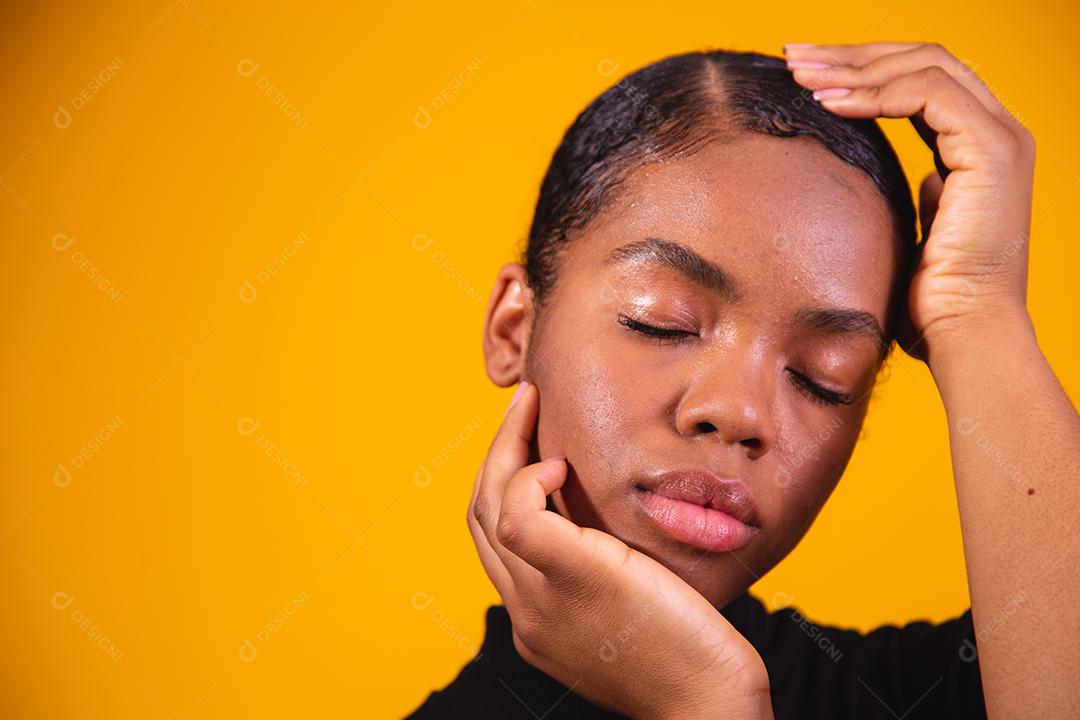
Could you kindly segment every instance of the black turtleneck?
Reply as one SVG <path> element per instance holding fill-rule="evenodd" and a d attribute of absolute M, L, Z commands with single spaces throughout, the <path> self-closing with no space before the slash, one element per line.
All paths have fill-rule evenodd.
<path fill-rule="evenodd" d="M 814 624 L 793 607 L 770 612 L 755 598 L 745 592 L 720 612 L 757 649 L 769 673 L 775 720 L 827 718 L 831 720 L 861 719 L 986 718 L 970 609 L 957 618 L 938 624 L 919 621 L 900 626 L 882 626 L 868 633 Z M 522 659 L 513 646 L 510 617 L 502 605 L 487 608 L 485 637 L 480 651 L 446 688 L 432 692 L 406 720 L 479 719 L 520 720 L 610 720 L 624 717 L 594 705 Z"/>

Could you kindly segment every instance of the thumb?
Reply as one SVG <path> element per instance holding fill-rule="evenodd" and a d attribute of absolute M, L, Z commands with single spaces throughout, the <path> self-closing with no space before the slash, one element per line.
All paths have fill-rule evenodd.
<path fill-rule="evenodd" d="M 527 466 L 514 474 L 507 487 L 503 500 L 498 530 L 498 541 L 508 550 L 545 575 L 557 574 L 566 563 L 566 558 L 581 552 L 581 529 L 572 522 L 547 508 L 547 495 L 563 486 L 567 478 L 568 466 L 565 457 L 560 456 Z"/>
<path fill-rule="evenodd" d="M 932 224 L 937 212 L 944 184 L 939 173 L 935 171 L 927 175 L 921 183 L 919 193 L 919 219 L 923 243 L 929 235 Z"/>

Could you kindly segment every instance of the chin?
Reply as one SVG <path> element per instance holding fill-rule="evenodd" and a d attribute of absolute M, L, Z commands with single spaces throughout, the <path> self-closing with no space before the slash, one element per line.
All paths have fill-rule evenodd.
<path fill-rule="evenodd" d="M 757 579 L 748 567 L 750 563 L 735 552 L 709 553 L 691 547 L 652 541 L 638 542 L 620 537 L 630 547 L 654 559 L 695 589 L 712 604 L 719 609 L 727 605 L 742 593 Z"/>
<path fill-rule="evenodd" d="M 597 503 L 580 491 L 581 485 L 566 485 L 549 498 L 549 507 L 578 525 L 604 531 L 619 539 L 635 550 L 657 561 L 696 590 L 718 609 L 723 608 L 757 580 L 751 555 L 756 555 L 754 547 L 765 539 L 758 534 L 739 550 L 718 552 L 705 550 L 677 540 L 661 530 L 642 508 L 639 497 L 633 492 L 621 494 L 605 503 Z"/>

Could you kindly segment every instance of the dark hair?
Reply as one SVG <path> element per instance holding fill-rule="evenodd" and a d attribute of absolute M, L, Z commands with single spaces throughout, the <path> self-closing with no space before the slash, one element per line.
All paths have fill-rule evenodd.
<path fill-rule="evenodd" d="M 906 278 L 916 253 L 915 210 L 909 185 L 895 152 L 874 120 L 846 120 L 823 108 L 794 80 L 783 59 L 752 52 L 712 50 L 670 56 L 631 73 L 594 99 L 567 130 L 544 177 L 522 261 L 538 307 L 547 302 L 557 277 L 557 260 L 572 231 L 583 228 L 613 197 L 629 171 L 646 162 L 664 161 L 691 153 L 708 142 L 754 131 L 780 137 L 809 136 L 870 177 L 892 210 L 903 251 L 901 272 Z M 899 312 L 907 312 L 900 292 L 906 291 L 906 283 L 897 282 L 886 336 L 895 340 Z"/>

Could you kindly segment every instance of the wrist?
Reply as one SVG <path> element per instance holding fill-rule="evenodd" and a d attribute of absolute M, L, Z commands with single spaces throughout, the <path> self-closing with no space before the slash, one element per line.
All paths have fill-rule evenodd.
<path fill-rule="evenodd" d="M 688 708 L 666 712 L 658 716 L 658 720 L 727 720 L 774 720 L 770 691 L 766 688 L 752 695 L 744 697 L 733 703 L 731 698 L 725 698 L 723 703 L 718 703 L 696 708 Z"/>
<path fill-rule="evenodd" d="M 656 715 L 657 720 L 764 720 L 774 720 L 771 692 L 767 673 L 762 663 L 759 672 L 743 676 L 737 688 L 724 683 L 702 687 L 692 700 L 675 707 L 669 707 Z"/>
<path fill-rule="evenodd" d="M 1001 358 L 1003 349 L 1011 349 L 1035 340 L 1034 328 L 1029 314 L 1023 305 L 1013 303 L 986 307 L 979 310 L 938 320 L 924 331 L 921 342 L 925 345 L 926 361 L 933 375 L 937 377 L 957 363 L 966 363 L 983 358 Z"/>

